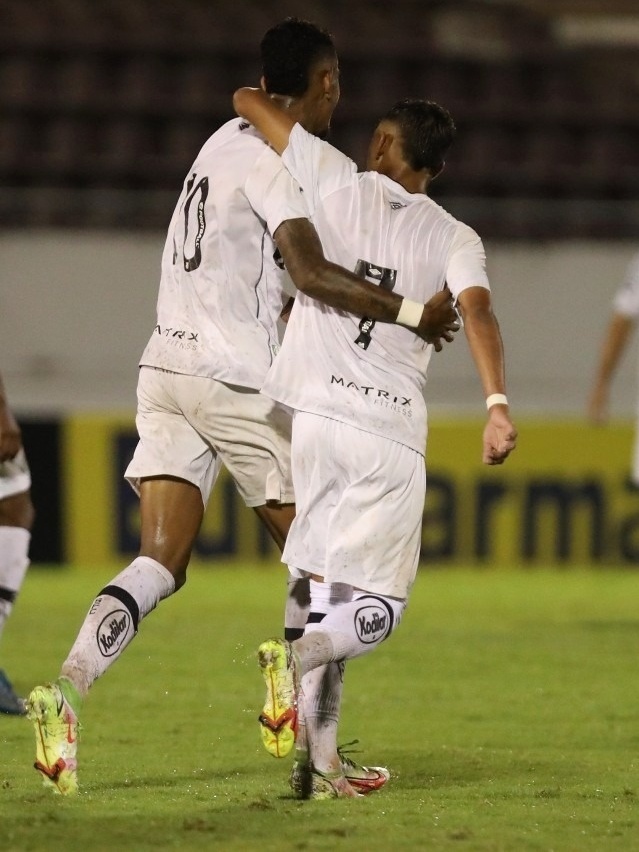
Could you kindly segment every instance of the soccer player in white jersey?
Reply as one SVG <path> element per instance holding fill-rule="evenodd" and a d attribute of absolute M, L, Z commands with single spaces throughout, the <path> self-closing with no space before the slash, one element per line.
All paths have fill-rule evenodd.
<path fill-rule="evenodd" d="M 299 286 L 330 304 L 388 322 L 400 321 L 439 345 L 455 331 L 453 306 L 447 293 L 407 317 L 401 296 L 383 292 L 324 259 L 318 238 L 309 227 L 304 197 L 263 138 L 246 122 L 234 118 L 214 133 L 199 152 L 186 178 L 170 224 L 163 255 L 156 325 L 141 360 L 136 424 L 141 438 L 125 475 L 141 497 L 141 546 L 139 556 L 97 594 L 55 683 L 36 687 L 28 698 L 28 712 L 36 729 L 36 765 L 46 783 L 65 795 L 77 790 L 77 730 L 80 707 L 93 682 L 123 653 L 147 614 L 184 584 L 191 552 L 220 464 L 227 466 L 245 503 L 254 509 L 281 549 L 294 513 L 290 465 L 290 417 L 258 392 L 278 349 L 277 321 L 283 306 L 283 272 L 275 258 L 274 233 L 284 261 L 295 267 Z M 279 97 L 279 104 L 313 133 L 325 133 L 339 96 L 337 56 L 330 36 L 310 23 L 289 18 L 266 33 L 261 46 L 265 86 Z M 287 608 L 287 628 L 302 631 L 307 612 L 291 593 Z M 305 252 L 290 247 L 295 234 L 301 235 Z"/>
<path fill-rule="evenodd" d="M 30 473 L 22 443 L 20 428 L 9 405 L 3 381 L 0 375 L 0 636 L 13 607 L 14 603 L 23 583 L 29 563 L 28 553 L 32 526 L 34 518 L 34 509 L 31 498 L 31 482 Z M 25 711 L 23 702 L 16 694 L 4 671 L 0 668 L 0 714 L 23 715 Z"/>
<path fill-rule="evenodd" d="M 402 329 L 349 315 L 300 294 L 292 310 L 283 347 L 263 386 L 263 392 L 293 410 L 292 462 L 297 511 L 282 557 L 293 573 L 311 577 L 311 609 L 304 637 L 292 642 L 276 639 L 262 643 L 258 655 L 268 692 L 260 722 L 263 744 L 272 755 L 282 757 L 294 747 L 297 725 L 302 721 L 296 759 L 300 787 L 315 798 L 360 795 L 346 779 L 336 744 L 341 688 L 332 678 L 332 707 L 324 700 L 326 666 L 373 651 L 399 625 L 418 566 L 426 482 L 424 460 L 427 431 L 425 381 L 432 348 Z M 502 339 L 492 310 L 482 242 L 473 230 L 452 217 L 426 195 L 429 183 L 440 171 L 456 129 L 447 111 L 427 101 L 402 101 L 377 125 L 368 153 L 368 171 L 360 174 L 350 159 L 279 112 L 264 91 L 244 89 L 235 93 L 235 109 L 264 133 L 302 188 L 327 257 L 389 290 L 397 289 L 419 303 L 448 286 L 459 306 L 470 348 L 486 398 L 489 417 L 483 433 L 483 462 L 500 465 L 515 447 L 516 435 L 507 404 Z"/>
<path fill-rule="evenodd" d="M 594 381 L 588 403 L 588 416 L 593 423 L 601 424 L 606 421 L 608 414 L 610 388 L 617 368 L 631 338 L 639 316 L 639 253 L 632 259 L 614 297 L 612 314 L 609 321 L 603 341 Z M 635 487 L 639 488 L 639 418 L 635 430 L 635 439 L 632 458 L 630 480 Z"/>

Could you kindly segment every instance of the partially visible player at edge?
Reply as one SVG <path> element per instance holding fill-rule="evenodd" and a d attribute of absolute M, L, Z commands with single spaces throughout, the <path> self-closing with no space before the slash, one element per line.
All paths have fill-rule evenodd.
<path fill-rule="evenodd" d="M 9 405 L 3 381 L 0 374 L 0 636 L 10 614 L 25 577 L 29 562 L 28 555 L 34 512 L 30 491 L 31 487 L 30 472 L 22 444 L 21 431 Z M 0 668 L 0 714 L 23 715 L 25 711 L 23 702 L 16 694 L 4 671 Z"/>
<path fill-rule="evenodd" d="M 322 302 L 385 322 L 415 325 L 415 333 L 439 346 L 457 329 L 449 294 L 439 294 L 429 306 L 419 305 L 410 313 L 400 295 L 384 292 L 324 259 L 317 235 L 310 233 L 304 197 L 273 151 L 247 122 L 234 118 L 214 133 L 202 148 L 189 171 L 171 221 L 163 254 L 156 327 L 141 359 L 136 423 L 140 439 L 125 476 L 140 495 L 141 539 L 140 555 L 97 594 L 55 683 L 36 687 L 28 698 L 28 711 L 36 733 L 36 765 L 45 783 L 65 795 L 77 790 L 77 730 L 81 704 L 94 681 L 122 655 L 146 615 L 184 584 L 191 552 L 211 490 L 223 462 L 247 505 L 254 509 L 281 549 L 294 514 L 290 464 L 290 417 L 258 392 L 278 348 L 277 321 L 282 309 L 286 275 L 276 261 L 276 243 L 285 263 L 296 265 L 298 286 Z M 290 18 L 267 32 L 261 44 L 263 73 L 269 89 L 286 97 L 279 104 L 313 133 L 325 133 L 339 97 L 338 62 L 331 36 L 309 23 Z M 301 632 L 306 619 L 309 596 L 292 581 L 286 607 L 286 631 Z M 294 236 L 301 234 L 307 251 L 302 255 L 294 246 Z"/>
<path fill-rule="evenodd" d="M 362 794 L 347 779 L 337 746 L 341 686 L 331 674 L 336 664 L 373 651 L 399 625 L 417 569 L 426 483 L 424 457 L 427 433 L 425 394 L 426 372 L 432 348 L 394 325 L 379 326 L 323 305 L 302 292 L 293 307 L 282 349 L 261 391 L 293 410 L 292 463 L 297 510 L 282 556 L 292 574 L 311 577 L 311 608 L 304 637 L 293 641 L 267 640 L 257 653 L 268 692 L 260 719 L 263 744 L 272 756 L 282 757 L 292 750 L 298 725 L 296 763 L 299 786 L 317 797 L 350 797 Z M 279 111 L 264 91 L 245 89 L 235 92 L 235 110 L 263 132 L 301 186 L 327 257 L 346 267 L 359 269 L 381 287 L 398 288 L 411 299 L 426 300 L 447 284 L 459 305 L 469 345 L 486 399 L 488 418 L 483 435 L 483 462 L 500 465 L 515 447 L 516 435 L 506 397 L 502 339 L 492 308 L 483 247 L 475 231 L 455 219 L 426 196 L 429 183 L 441 170 L 456 129 L 448 112 L 436 104 L 417 100 L 398 102 L 377 125 L 368 153 L 368 171 L 358 175 L 355 163 L 330 145 L 308 134 L 293 118 Z M 330 707 L 325 700 L 327 677 L 333 699 Z M 374 713 L 385 712 L 376 702 Z M 295 281 L 297 269 L 288 267 Z"/>
<path fill-rule="evenodd" d="M 601 347 L 599 359 L 588 403 L 588 417 L 594 425 L 601 425 L 607 421 L 610 390 L 617 369 L 632 337 L 639 317 L 639 252 L 632 259 L 614 297 L 611 314 Z M 634 487 L 639 489 L 639 412 L 638 410 L 630 473 L 630 481 Z"/>

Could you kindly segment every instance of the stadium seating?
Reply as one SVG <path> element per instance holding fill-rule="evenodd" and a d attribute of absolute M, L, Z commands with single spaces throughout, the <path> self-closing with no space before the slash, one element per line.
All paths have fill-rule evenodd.
<path fill-rule="evenodd" d="M 0 181 L 12 195 L 22 194 L 20 221 L 28 225 L 30 204 L 38 224 L 64 224 L 157 227 L 170 212 L 173 197 L 199 145 L 217 125 L 232 116 L 230 95 L 238 85 L 258 82 L 257 44 L 265 28 L 291 11 L 285 0 L 274 0 L 267 8 L 254 0 L 102 0 L 98 4 L 82 0 L 0 0 Z M 472 198 L 476 223 L 488 237 L 512 232 L 512 215 L 495 216 L 495 200 L 582 199 L 585 212 L 598 200 L 627 202 L 628 217 L 614 219 L 620 235 L 636 236 L 635 211 L 639 188 L 639 48 L 574 47 L 557 41 L 549 16 L 535 13 L 521 3 L 472 0 L 348 0 L 298 0 L 295 12 L 330 28 L 340 51 L 344 97 L 334 120 L 334 141 L 361 162 L 374 121 L 400 96 L 429 97 L 449 107 L 459 127 L 459 138 L 434 194 L 446 205 Z M 88 212 L 89 196 L 64 207 L 49 202 L 56 188 L 68 200 L 71 192 L 105 193 L 110 200 L 95 217 Z M 558 220 L 567 233 L 593 237 L 601 223 L 584 214 L 574 222 Z M 15 222 L 7 198 L 0 207 L 0 222 Z M 83 211 L 76 224 L 73 211 Z"/>

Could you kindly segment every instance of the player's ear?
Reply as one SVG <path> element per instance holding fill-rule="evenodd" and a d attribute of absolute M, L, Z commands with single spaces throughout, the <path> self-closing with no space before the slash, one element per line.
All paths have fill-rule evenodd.
<path fill-rule="evenodd" d="M 374 169 L 379 163 L 383 155 L 384 134 L 378 126 L 374 132 L 369 147 L 367 161 L 367 168 Z"/>
<path fill-rule="evenodd" d="M 377 157 L 379 161 L 386 155 L 393 143 L 394 138 L 393 134 L 383 130 L 378 130 L 379 137 L 377 144 Z"/>
<path fill-rule="evenodd" d="M 334 74 L 332 69 L 323 69 L 321 73 L 321 81 L 323 94 L 325 98 L 330 97 L 333 90 L 333 86 Z"/>
<path fill-rule="evenodd" d="M 327 58 L 316 65 L 316 72 L 318 79 L 320 89 L 324 98 L 336 99 L 336 94 L 339 98 L 339 67 L 336 61 Z"/>

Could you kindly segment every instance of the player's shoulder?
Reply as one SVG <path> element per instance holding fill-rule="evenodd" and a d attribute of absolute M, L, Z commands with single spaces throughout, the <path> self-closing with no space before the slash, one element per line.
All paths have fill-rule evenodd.
<path fill-rule="evenodd" d="M 357 175 L 361 187 L 369 186 L 378 188 L 385 207 L 389 214 L 412 229 L 420 229 L 431 232 L 435 229 L 444 237 L 451 241 L 480 240 L 479 236 L 472 227 L 459 220 L 432 198 L 424 193 L 410 193 L 398 183 L 387 176 L 375 172 L 367 171 Z"/>
<path fill-rule="evenodd" d="M 243 182 L 244 190 L 253 205 L 259 205 L 266 195 L 276 193 L 281 198 L 291 198 L 291 192 L 296 198 L 301 189 L 285 167 L 280 156 L 268 145 L 264 145 L 252 154 L 251 159 L 247 154 L 246 161 L 247 167 Z"/>
<path fill-rule="evenodd" d="M 198 153 L 193 163 L 192 170 L 214 174 L 227 185 L 242 183 L 255 164 L 265 152 L 270 150 L 265 140 L 259 134 L 252 125 L 240 118 L 234 118 L 217 129 L 206 141 Z M 271 155 L 277 159 L 276 155 L 271 150 Z M 271 166 L 271 171 L 276 167 Z"/>
<path fill-rule="evenodd" d="M 402 189 L 403 195 L 395 200 L 405 206 L 410 213 L 421 221 L 425 227 L 438 226 L 453 234 L 472 229 L 452 214 L 440 204 L 428 195 L 423 193 L 410 193 Z"/>
<path fill-rule="evenodd" d="M 238 152 L 244 150 L 257 155 L 268 146 L 254 127 L 243 119 L 236 117 L 221 125 L 205 142 L 201 149 L 199 156 L 205 158 L 229 146 Z"/>
<path fill-rule="evenodd" d="M 460 220 L 431 198 L 422 194 L 415 202 L 420 213 L 417 220 L 424 236 L 429 238 L 436 237 L 437 243 L 449 257 L 460 252 L 484 252 L 483 243 L 480 236 L 471 226 Z"/>
<path fill-rule="evenodd" d="M 425 207 L 433 217 L 439 221 L 447 230 L 454 241 L 479 241 L 480 238 L 477 232 L 469 225 L 457 218 L 436 201 L 428 196 L 420 195 Z"/>

